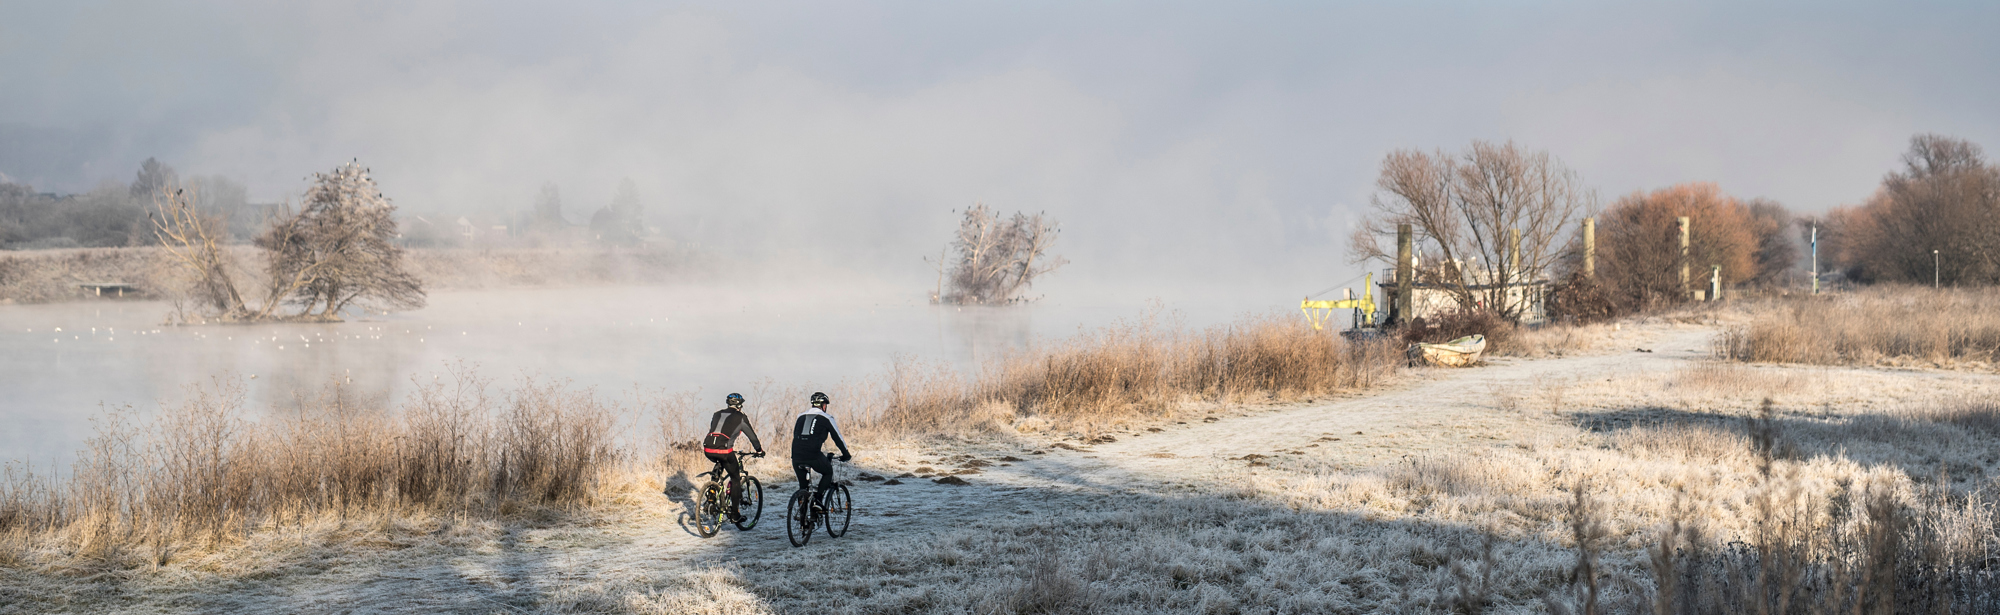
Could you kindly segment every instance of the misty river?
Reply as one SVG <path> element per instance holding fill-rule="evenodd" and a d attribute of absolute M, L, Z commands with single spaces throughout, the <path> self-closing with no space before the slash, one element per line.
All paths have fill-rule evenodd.
<path fill-rule="evenodd" d="M 1096 299 L 1051 300 L 1010 308 L 962 308 L 930 305 L 921 294 L 882 285 L 835 285 L 811 289 L 775 283 L 445 291 L 433 293 L 426 309 L 351 319 L 346 323 L 163 326 L 170 307 L 162 302 L 113 300 L 0 307 L 0 461 L 28 462 L 39 471 L 66 469 L 106 408 L 131 407 L 142 417 L 185 398 L 189 386 L 233 376 L 246 386 L 248 415 L 286 404 L 295 393 L 310 394 L 337 378 L 351 392 L 399 403 L 413 388 L 412 378 L 428 380 L 461 361 L 502 390 L 524 376 L 594 388 L 607 399 L 620 399 L 635 388 L 672 393 L 698 390 L 718 401 L 729 391 L 751 392 L 758 381 L 822 388 L 884 372 L 897 354 L 964 365 L 1042 339 L 1066 338 L 1081 329 L 1141 318 L 1151 306 L 1164 307 L 1192 327 L 1213 324 L 1246 311 L 1276 308 L 1223 299 L 1171 301 L 1106 292 Z"/>

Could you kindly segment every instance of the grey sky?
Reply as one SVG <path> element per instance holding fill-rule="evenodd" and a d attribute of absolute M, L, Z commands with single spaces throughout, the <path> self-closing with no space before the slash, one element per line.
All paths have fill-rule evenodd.
<path fill-rule="evenodd" d="M 853 263 L 906 263 L 937 250 L 957 208 L 982 200 L 1003 209 L 1047 210 L 1062 220 L 1076 275 L 1237 276 L 1248 266 L 1258 281 L 1312 286 L 1354 269 L 1339 262 L 1349 223 L 1366 205 L 1381 156 L 1394 148 L 1461 148 L 1473 139 L 1511 140 L 1561 156 L 1608 200 L 1631 191 L 1705 179 L 1740 197 L 1770 196 L 1801 212 L 1863 200 L 1915 132 L 1943 132 L 2000 149 L 2000 4 L 1841 3 L 1640 5 L 1487 3 L 1362 6 L 1220 3 L 549 3 L 0 3 L 0 172 L 48 191 L 81 191 L 104 179 L 128 180 L 141 159 L 154 155 L 184 172 L 237 177 L 262 201 L 298 194 L 306 175 L 358 156 L 399 204 L 414 213 L 526 209 L 543 181 L 559 183 L 573 220 L 606 203 L 620 178 L 630 176 L 661 223 L 776 249 L 801 245 Z"/>

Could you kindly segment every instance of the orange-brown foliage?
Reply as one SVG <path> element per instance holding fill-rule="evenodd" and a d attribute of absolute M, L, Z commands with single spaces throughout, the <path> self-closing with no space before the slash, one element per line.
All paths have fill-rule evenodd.
<path fill-rule="evenodd" d="M 1600 246 L 1600 273 L 1616 299 L 1629 307 L 1640 308 L 1685 300 L 1679 277 L 1680 265 L 1677 217 L 1690 217 L 1689 289 L 1705 289 L 1713 265 L 1721 265 L 1724 284 L 1734 285 L 1751 279 L 1757 275 L 1755 256 L 1760 236 L 1778 229 L 1762 229 L 1745 206 L 1708 181 L 1681 184 L 1647 193 L 1634 193 L 1618 200 L 1603 215 Z"/>
<path fill-rule="evenodd" d="M 1832 240 L 1832 246 L 1822 245 L 1822 255 L 1843 266 L 1849 278 L 1866 282 L 1907 282 L 1948 285 L 1987 285 L 2000 283 L 2000 223 L 2000 165 L 1988 164 L 1980 146 L 1963 140 L 1929 134 L 1915 136 L 1904 159 L 1907 168 L 1887 175 L 1878 190 L 1861 206 L 1830 211 L 1822 238 Z"/>

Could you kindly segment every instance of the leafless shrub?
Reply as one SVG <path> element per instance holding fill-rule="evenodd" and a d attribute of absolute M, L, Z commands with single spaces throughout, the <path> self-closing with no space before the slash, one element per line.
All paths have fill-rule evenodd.
<path fill-rule="evenodd" d="M 984 204 L 977 204 L 965 211 L 951 248 L 955 253 L 948 268 L 945 262 L 937 262 L 940 272 L 940 287 L 931 299 L 935 302 L 957 304 L 1004 304 L 1028 301 L 1024 294 L 1036 279 L 1067 264 L 1067 259 L 1046 253 L 1060 232 L 1057 223 L 1038 213 L 1031 216 L 1018 212 L 1008 219 L 1002 219 L 999 214 Z"/>
<path fill-rule="evenodd" d="M 1522 397 L 1515 390 L 1514 385 L 1496 385 L 1490 388 L 1490 393 L 1494 401 L 1494 405 L 1497 410 L 1508 413 L 1514 413 L 1520 411 L 1522 406 Z"/>
<path fill-rule="evenodd" d="M 1543 405 L 1552 413 L 1559 413 L 1563 410 L 1564 404 L 1570 390 L 1576 383 L 1569 379 L 1538 376 L 1535 379 L 1535 388 Z"/>
<path fill-rule="evenodd" d="M 300 305 L 299 316 L 326 320 L 337 319 L 338 312 L 357 301 L 378 310 L 419 308 L 426 298 L 420 281 L 404 270 L 402 249 L 392 241 L 397 234 L 393 208 L 358 162 L 349 162 L 325 174 L 316 174 L 299 211 L 282 215 L 257 241 L 257 245 L 269 251 L 267 272 L 270 284 L 263 314 L 269 314 L 280 301 Z"/>
<path fill-rule="evenodd" d="M 217 214 L 196 208 L 197 194 L 191 189 L 184 189 L 170 182 L 152 194 L 154 208 L 147 213 L 160 246 L 186 272 L 194 278 L 191 282 L 192 293 L 198 301 L 213 309 L 215 313 L 230 318 L 240 318 L 247 310 L 228 269 L 230 263 L 223 245 L 228 239 L 227 221 Z"/>

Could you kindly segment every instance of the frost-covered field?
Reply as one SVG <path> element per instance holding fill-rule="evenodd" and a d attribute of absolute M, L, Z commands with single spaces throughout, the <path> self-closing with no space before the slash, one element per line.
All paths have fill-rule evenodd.
<path fill-rule="evenodd" d="M 1546 359 L 1497 359 L 1481 369 L 1415 371 L 1372 393 L 1284 404 L 1195 407 L 1167 420 L 1082 439 L 1037 432 L 861 444 L 845 479 L 867 472 L 899 481 L 853 480 L 858 515 L 848 535 L 791 548 L 775 513 L 791 490 L 789 472 L 768 461 L 753 466 L 773 503 L 761 527 L 700 540 L 685 523 L 689 469 L 633 475 L 594 510 L 508 522 L 372 517 L 278 533 L 160 569 L 1 569 L 0 612 L 302 611 L 763 613 L 1362 612 L 1540 612 L 1596 597 L 1615 612 L 1656 608 L 1652 549 L 1675 523 L 1683 540 L 1756 543 L 1775 510 L 1803 520 L 1799 536 L 1843 523 L 1829 503 L 1873 489 L 1922 510 L 1928 494 L 1950 490 L 1962 505 L 1930 510 L 1959 550 L 1992 550 L 1993 522 L 1984 505 L 1963 506 L 1996 469 L 1996 433 L 1952 408 L 2000 394 L 2000 376 L 1964 372 L 1746 365 L 1716 361 L 1711 326 L 1655 324 L 1615 331 L 1595 354 Z M 1596 546 L 1594 583 L 1578 582 L 1579 535 Z M 1759 455 L 1756 437 L 1774 431 L 1771 456 Z M 1753 420 L 1766 397 L 1774 410 L 1762 423 Z M 962 486 L 934 482 L 947 474 L 966 481 Z"/>

